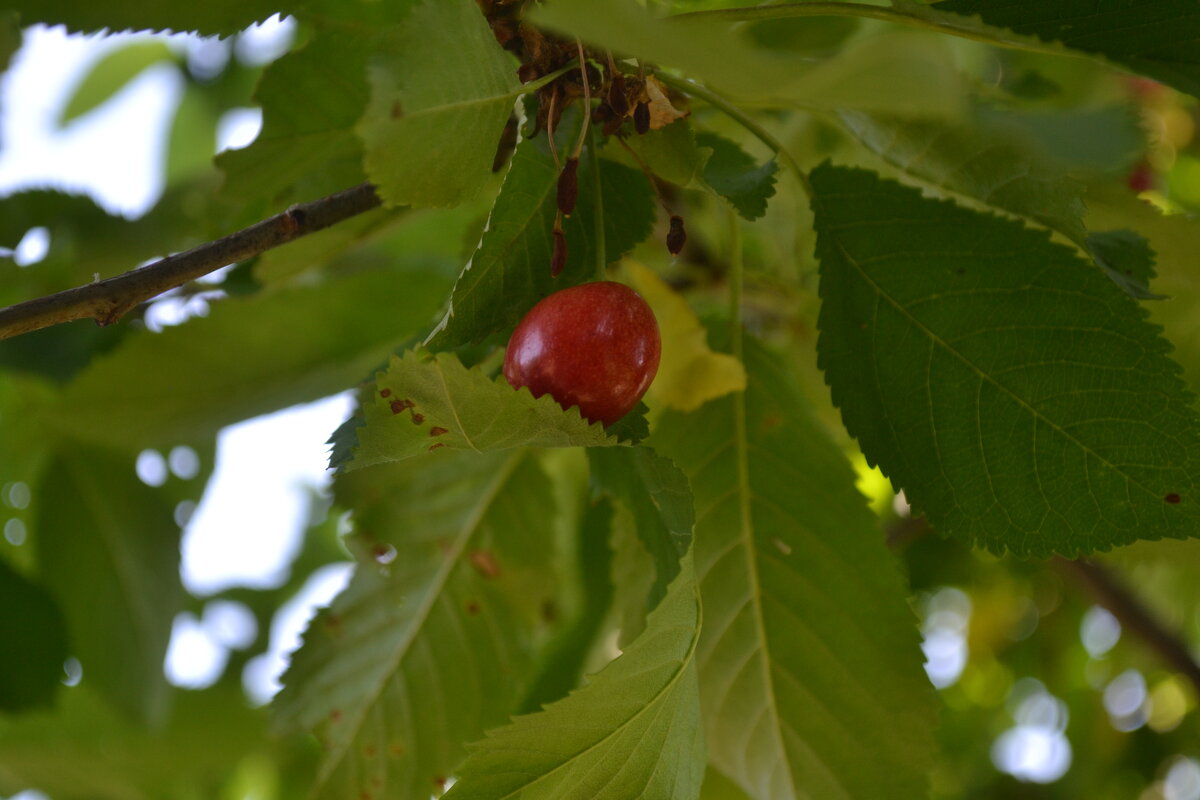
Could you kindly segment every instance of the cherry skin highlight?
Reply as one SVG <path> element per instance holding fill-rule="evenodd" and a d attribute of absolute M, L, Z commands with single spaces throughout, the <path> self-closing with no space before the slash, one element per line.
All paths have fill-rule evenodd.
<path fill-rule="evenodd" d="M 660 333 L 652 310 L 634 290 L 616 282 L 593 282 L 561 290 L 544 298 L 527 313 L 509 338 L 502 372 L 513 388 L 528 387 L 536 398 L 548 393 L 565 409 L 578 405 L 582 417 L 608 425 L 626 415 L 642 397 L 657 373 L 661 351 Z"/>

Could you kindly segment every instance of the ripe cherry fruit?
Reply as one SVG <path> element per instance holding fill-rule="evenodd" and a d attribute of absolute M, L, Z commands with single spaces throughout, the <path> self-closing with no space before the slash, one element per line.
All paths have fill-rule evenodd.
<path fill-rule="evenodd" d="M 661 343 L 657 322 L 647 303 L 633 290 L 616 282 L 593 282 L 558 291 L 541 300 L 523 318 L 509 340 L 502 372 L 513 388 L 528 387 L 536 398 L 548 393 L 565 409 L 577 405 L 583 418 L 609 425 L 632 410 L 652 382 L 659 366 Z"/>

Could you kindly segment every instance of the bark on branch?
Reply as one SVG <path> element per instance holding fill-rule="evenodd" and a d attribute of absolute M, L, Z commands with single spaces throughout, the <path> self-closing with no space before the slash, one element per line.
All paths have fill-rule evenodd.
<path fill-rule="evenodd" d="M 100 326 L 111 324 L 140 304 L 167 291 L 228 265 L 241 261 L 379 206 L 380 201 L 371 183 L 361 185 L 308 203 L 295 205 L 281 213 L 233 234 L 114 277 L 0 309 L 0 339 L 79 319 L 94 318 Z"/>

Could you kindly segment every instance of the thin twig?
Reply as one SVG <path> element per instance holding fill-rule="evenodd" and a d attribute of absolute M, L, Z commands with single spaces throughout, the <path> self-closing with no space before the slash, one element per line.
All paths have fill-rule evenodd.
<path fill-rule="evenodd" d="M 1121 583 L 1110 569 L 1095 562 L 1083 559 L 1071 560 L 1056 558 L 1053 563 L 1059 571 L 1069 574 L 1086 586 L 1098 603 L 1114 615 L 1124 628 L 1139 638 L 1154 651 L 1172 668 L 1185 675 L 1200 694 L 1200 667 L 1188 646 L 1179 635 L 1171 631 L 1135 596 Z"/>
<path fill-rule="evenodd" d="M 573 154 L 574 159 L 579 159 L 583 145 L 587 137 L 587 132 L 591 116 L 591 99 L 586 57 L 581 40 L 576 38 L 583 93 L 583 104 L 581 128 Z"/>
<path fill-rule="evenodd" d="M 308 203 L 295 205 L 281 213 L 233 234 L 114 277 L 0 309 L 0 339 L 80 319 L 93 318 L 100 326 L 111 324 L 143 302 L 220 268 L 249 258 L 377 207 L 381 204 L 372 184 L 361 185 Z"/>

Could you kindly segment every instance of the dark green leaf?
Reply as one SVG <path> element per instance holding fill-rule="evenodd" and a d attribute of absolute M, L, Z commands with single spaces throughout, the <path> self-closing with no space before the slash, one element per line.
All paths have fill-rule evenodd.
<path fill-rule="evenodd" d="M 370 70 L 371 95 L 368 110 L 358 129 L 366 147 L 365 169 L 387 205 L 440 206 L 455 205 L 476 196 L 489 178 L 497 143 L 521 90 L 513 60 L 501 49 L 474 0 L 428 0 L 416 7 Z"/>
<path fill-rule="evenodd" d="M 1039 0 L 945 0 L 931 7 L 937 11 L 966 16 L 978 16 L 986 24 L 1004 28 L 1048 42 L 1057 42 L 1076 50 L 1105 58 L 1194 95 L 1200 96 L 1200 8 L 1191 0 L 1149 0 L 1133 4 L 1120 0 L 1059 0 L 1050 4 Z"/>
<path fill-rule="evenodd" d="M 111 51 L 90 67 L 83 79 L 76 85 L 59 115 L 58 124 L 62 126 L 103 104 L 147 68 L 158 63 L 171 60 L 171 52 L 165 41 L 156 40 L 135 42 Z"/>
<path fill-rule="evenodd" d="M 339 504 L 355 509 L 353 546 L 361 560 L 348 589 L 310 624 L 302 647 L 295 655 L 274 706 L 279 727 L 315 728 L 326 748 L 316 796 L 336 798 L 358 797 L 364 792 L 385 797 L 426 797 L 450 775 L 465 754 L 463 743 L 480 735 L 486 727 L 503 723 L 530 687 L 537 653 L 548 624 L 543 618 L 545 604 L 556 602 L 550 479 L 527 452 L 446 454 L 436 461 L 395 464 L 340 476 L 335 489 Z"/>
<path fill-rule="evenodd" d="M 144 722 L 161 722 L 165 716 L 168 687 L 162 670 L 173 619 L 182 606 L 183 593 L 179 577 L 179 531 L 166 498 L 141 482 L 135 473 L 133 455 L 76 446 L 58 453 L 36 488 L 37 510 L 34 531 L 42 579 L 54 593 L 66 614 L 71 650 L 83 665 L 84 679 L 128 715 Z"/>
<path fill-rule="evenodd" d="M 387 370 L 377 375 L 375 396 L 364 407 L 365 423 L 357 431 L 359 445 L 348 468 L 353 469 L 421 456 L 427 464 L 451 451 L 485 452 L 525 446 L 556 447 L 618 445 L 618 440 L 599 423 L 591 423 L 580 416 L 577 406 L 564 411 L 549 394 L 535 399 L 527 389 L 516 390 L 501 376 L 492 380 L 477 369 L 467 370 L 452 352 L 432 355 L 424 351 L 407 351 L 402 358 L 393 356 Z"/>
<path fill-rule="evenodd" d="M 538 713 L 516 718 L 510 726 L 490 731 L 485 739 L 474 744 L 469 759 L 459 768 L 455 785 L 445 796 L 446 800 L 496 800 L 501 797 L 528 800 L 662 798 L 690 798 L 697 797 L 703 777 L 705 759 L 697 696 L 696 649 L 700 626 L 700 605 L 691 553 L 681 561 L 679 574 L 656 609 L 650 615 L 644 632 L 613 662 L 588 679 L 587 685 Z"/>
<path fill-rule="evenodd" d="M 1156 294 L 1149 289 L 1150 282 L 1155 276 L 1155 254 L 1146 238 L 1133 231 L 1123 229 L 1090 234 L 1087 238 L 1086 246 L 1096 263 L 1104 269 L 1111 279 L 1129 295 L 1139 299 L 1164 299 L 1163 295 Z"/>
<path fill-rule="evenodd" d="M 349 388 L 378 365 L 431 317 L 448 285 L 446 278 L 426 272 L 379 270 L 328 281 L 319 285 L 222 300 L 213 305 L 210 315 L 158 333 L 142 331 L 130 336 L 121 347 L 98 359 L 69 386 L 54 413 L 57 425 L 82 439 L 128 446 L 166 446 L 210 436 L 224 425 L 301 402 L 310 401 Z"/>
<path fill-rule="evenodd" d="M 942 533 L 961 536 L 994 549 L 1039 556 L 1104 550 L 1139 538 L 1195 536 L 1200 515 L 1200 430 L 1167 345 L 1134 302 L 1070 250 L 1013 221 L 988 216 L 920 196 L 918 192 L 864 171 L 823 166 L 812 173 L 821 275 L 820 360 L 847 427 L 866 453 Z"/>
<path fill-rule="evenodd" d="M 712 154 L 704 165 L 703 176 L 708 185 L 728 201 L 743 218 L 751 221 L 760 217 L 766 212 L 768 200 L 775 194 L 775 176 L 778 166 L 773 159 L 760 166 L 734 142 L 712 133 L 701 133 L 695 138 L 698 145 L 712 150 Z"/>
<path fill-rule="evenodd" d="M 5 643 L 0 655 L 0 711 L 13 712 L 50 704 L 63 676 L 63 664 L 68 655 L 66 626 L 61 610 L 47 591 L 12 568 L 5 559 L 0 558 L 0 641 Z"/>
<path fill-rule="evenodd" d="M 512 164 L 492 211 L 486 231 L 477 250 L 456 283 L 449 311 L 429 340 L 430 348 L 443 349 L 474 341 L 514 326 L 537 301 L 554 291 L 588 280 L 595 275 L 594 183 L 587 155 L 579 170 L 579 197 L 575 212 L 565 223 L 568 252 L 567 264 L 557 279 L 550 276 L 550 267 L 558 172 L 542 139 L 523 142 L 514 154 Z M 654 221 L 654 199 L 642 172 L 601 158 L 601 183 L 606 257 L 611 263 L 649 235 Z"/>
<path fill-rule="evenodd" d="M 257 197 L 266 201 L 264 213 L 277 211 L 281 206 L 326 195 L 363 182 L 362 147 L 353 129 L 362 115 L 368 100 L 366 69 L 369 39 L 323 31 L 302 49 L 283 56 L 265 70 L 254 97 L 263 108 L 263 128 L 254 143 L 242 149 L 226 151 L 216 158 L 225 175 L 224 194 L 241 202 Z"/>
<path fill-rule="evenodd" d="M 915 623 L 897 567 L 842 455 L 812 419 L 791 375 L 752 340 L 746 346 L 747 390 L 706 404 L 694 413 L 664 413 L 650 443 L 678 464 L 690 481 L 696 504 L 696 565 L 706 615 L 698 655 L 706 738 L 712 763 L 756 800 L 795 800 L 799 798 L 917 798 L 925 794 L 932 759 L 933 697 L 922 670 Z"/>

